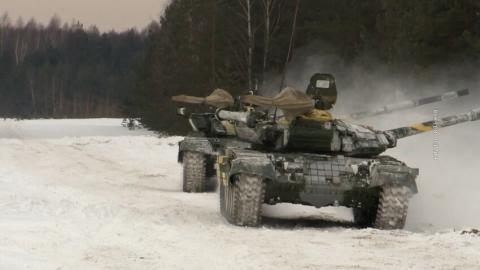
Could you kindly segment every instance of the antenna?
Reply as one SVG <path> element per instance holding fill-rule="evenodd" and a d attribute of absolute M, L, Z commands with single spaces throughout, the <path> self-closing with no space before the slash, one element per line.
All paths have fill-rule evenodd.
<path fill-rule="evenodd" d="M 293 23 L 292 28 L 288 51 L 283 71 L 279 92 L 283 89 L 286 77 L 287 67 L 289 61 L 291 57 L 294 44 L 294 40 L 295 36 L 296 28 L 297 21 L 300 3 L 300 0 L 297 0 L 295 10 Z M 277 111 L 277 107 L 275 107 L 274 116 L 273 118 L 275 122 L 276 121 Z"/>
<path fill-rule="evenodd" d="M 294 41 L 296 29 L 297 20 L 298 16 L 300 1 L 301 0 L 297 0 L 294 16 L 291 35 L 289 45 L 288 51 L 285 63 L 280 86 L 280 91 L 284 86 L 286 76 L 287 66 L 290 59 L 291 59 L 293 47 L 294 45 Z"/>

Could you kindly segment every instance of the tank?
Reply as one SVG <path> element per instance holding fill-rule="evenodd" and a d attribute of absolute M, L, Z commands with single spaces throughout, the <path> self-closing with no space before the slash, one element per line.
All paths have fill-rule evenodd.
<path fill-rule="evenodd" d="M 171 99 L 175 102 L 196 106 L 200 106 L 200 112 L 194 112 L 184 107 L 177 108 L 177 114 L 187 119 L 192 129 L 192 133 L 183 140 L 179 142 L 178 162 L 183 163 L 183 192 L 193 193 L 214 191 L 216 182 L 216 175 L 214 166 L 217 158 L 217 154 L 220 148 L 230 144 L 235 145 L 242 145 L 242 142 L 235 139 L 232 125 L 231 129 L 227 122 L 217 119 L 215 115 L 215 110 L 233 108 L 235 102 L 233 97 L 227 91 L 220 89 L 216 89 L 208 97 L 196 97 L 185 95 L 175 96 Z"/>
<path fill-rule="evenodd" d="M 302 92 L 287 88 L 274 98 L 261 97 L 249 95 L 241 97 L 241 109 L 232 110 L 233 101 L 226 106 L 217 106 L 208 113 L 190 114 L 183 109 L 178 110 L 180 114 L 188 118 L 194 130 L 204 132 L 186 138 L 179 144 L 179 161 L 184 163 L 184 191 L 191 192 L 206 191 L 207 179 L 216 178 L 219 188 L 220 212 L 230 223 L 241 226 L 259 226 L 261 222 L 261 204 L 293 203 L 318 207 L 331 206 L 347 206 L 353 209 L 355 222 L 360 226 L 382 229 L 400 229 L 404 227 L 408 211 L 408 203 L 411 197 L 418 192 L 416 182 L 419 171 L 394 158 L 383 154 L 386 150 L 397 146 L 398 140 L 425 132 L 480 119 L 480 109 L 440 119 L 388 130 L 377 130 L 368 126 L 358 125 L 345 120 L 333 118 L 328 112 L 317 112 L 310 96 Z M 264 107 L 275 107 L 284 111 L 285 119 L 278 120 L 276 116 L 266 113 Z M 204 99 L 201 103 L 215 106 Z M 176 101 L 186 101 L 176 97 Z"/>

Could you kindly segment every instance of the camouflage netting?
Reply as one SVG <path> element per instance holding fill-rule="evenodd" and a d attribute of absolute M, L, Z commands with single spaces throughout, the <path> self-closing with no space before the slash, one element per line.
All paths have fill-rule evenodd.
<path fill-rule="evenodd" d="M 234 105 L 234 99 L 231 94 L 224 90 L 220 89 L 215 89 L 209 96 L 205 97 L 197 97 L 185 95 L 180 95 L 172 97 L 172 101 L 191 104 L 202 104 L 219 108 L 226 108 L 230 107 Z"/>
<path fill-rule="evenodd" d="M 268 97 L 257 96 L 251 95 L 246 95 L 241 97 L 243 103 L 245 103 L 267 108 L 276 107 L 282 110 L 287 118 L 294 117 L 307 112 L 311 111 L 314 107 L 314 105 L 311 98 L 303 92 L 288 87 L 283 89 L 279 94 L 272 98 Z"/>

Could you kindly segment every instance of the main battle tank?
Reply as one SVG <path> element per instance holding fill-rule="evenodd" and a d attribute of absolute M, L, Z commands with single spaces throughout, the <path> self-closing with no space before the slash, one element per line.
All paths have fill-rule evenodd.
<path fill-rule="evenodd" d="M 230 223 L 242 226 L 258 226 L 261 222 L 261 205 L 285 202 L 321 207 L 330 205 L 352 207 L 356 224 L 383 229 L 399 229 L 404 228 L 410 196 L 418 192 L 415 180 L 419 171 L 392 157 L 381 154 L 390 148 L 396 147 L 399 139 L 435 129 L 480 119 L 480 108 L 466 113 L 405 127 L 382 131 L 366 126 L 353 124 L 348 121 L 332 118 L 328 112 L 315 109 L 310 96 L 292 89 L 286 89 L 273 98 L 248 95 L 242 97 L 243 110 L 229 110 L 233 105 L 233 97 L 229 102 L 217 103 L 226 92 L 219 90 L 210 97 L 197 102 L 217 107 L 216 111 L 194 115 L 181 110 L 181 115 L 188 116 L 194 129 L 204 131 L 201 136 L 189 137 L 180 143 L 179 160 L 184 162 L 184 191 L 202 191 L 208 176 L 213 176 L 215 170 L 220 190 L 220 207 L 222 214 Z M 260 108 L 280 108 L 285 114 L 281 120 L 267 113 Z M 180 102 L 190 102 L 189 97 L 181 96 L 173 99 Z"/>

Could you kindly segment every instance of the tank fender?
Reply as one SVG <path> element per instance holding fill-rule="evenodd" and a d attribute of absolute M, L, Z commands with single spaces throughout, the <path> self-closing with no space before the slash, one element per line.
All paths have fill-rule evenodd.
<path fill-rule="evenodd" d="M 195 137 L 186 137 L 185 139 L 179 142 L 178 162 L 181 163 L 183 162 L 183 153 L 186 151 L 198 152 L 206 154 L 211 155 L 215 154 L 215 150 L 213 145 L 207 138 Z"/>
<path fill-rule="evenodd" d="M 275 168 L 271 160 L 265 155 L 261 155 L 257 156 L 241 157 L 234 158 L 231 162 L 229 174 L 229 179 L 232 179 L 232 176 L 243 173 L 260 176 L 265 179 L 272 179 L 272 180 L 276 179 L 276 175 Z"/>
<path fill-rule="evenodd" d="M 415 180 L 419 173 L 419 170 L 416 168 L 411 168 L 401 163 L 397 164 L 383 164 L 379 162 L 375 162 L 370 165 L 370 186 L 380 186 L 396 184 L 397 185 L 404 185 L 410 188 L 414 194 L 418 193 L 418 189 Z"/>

